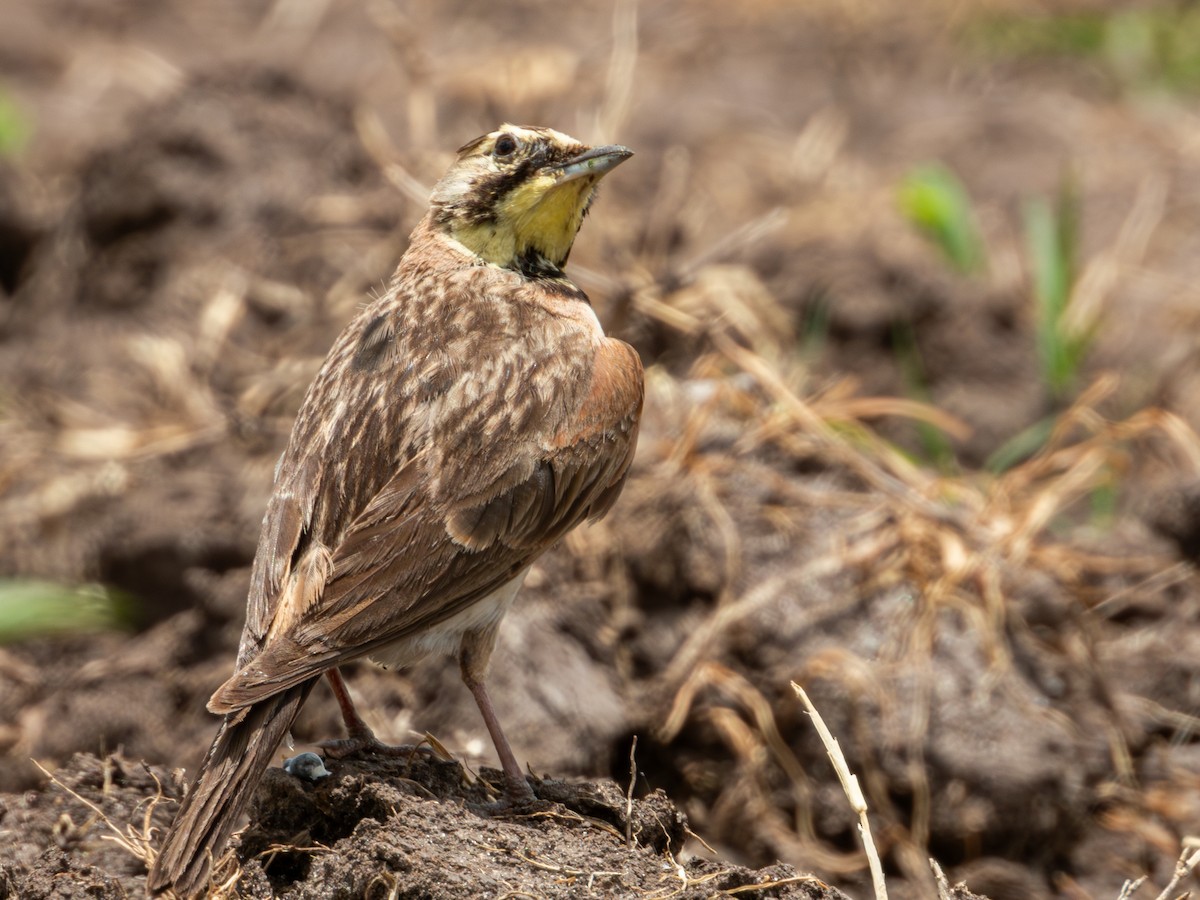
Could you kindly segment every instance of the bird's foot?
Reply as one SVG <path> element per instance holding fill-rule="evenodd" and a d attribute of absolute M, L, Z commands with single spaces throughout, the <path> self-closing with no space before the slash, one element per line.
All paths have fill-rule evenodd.
<path fill-rule="evenodd" d="M 391 745 L 378 740 L 369 728 L 354 730 L 347 738 L 324 741 L 316 745 L 323 751 L 327 758 L 341 759 L 357 755 L 371 755 L 389 757 L 402 757 L 409 758 L 419 755 L 440 758 L 436 751 L 427 744 L 409 744 Z"/>
<path fill-rule="evenodd" d="M 490 815 L 496 814 L 519 813 L 528 811 L 536 807 L 541 802 L 528 781 L 523 777 L 517 780 L 505 776 L 503 793 L 496 799 L 480 803 L 468 803 L 468 807 Z"/>
<path fill-rule="evenodd" d="M 506 776 L 505 781 L 505 792 L 503 800 L 508 803 L 511 807 L 518 808 L 524 807 L 536 802 L 538 798 L 527 779 L 523 777 L 516 779 Z"/>

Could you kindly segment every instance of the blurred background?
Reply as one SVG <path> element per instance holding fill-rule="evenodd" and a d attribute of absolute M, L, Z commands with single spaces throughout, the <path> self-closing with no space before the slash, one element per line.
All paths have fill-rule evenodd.
<path fill-rule="evenodd" d="M 1116 897 L 1127 878 L 1166 884 L 1186 837 L 1200 833 L 1200 438 L 1200 4 L 915 0 L 407 3 L 396 0 L 3 0 L 0 30 L 0 754 L 0 792 L 24 792 L 45 780 L 29 759 L 54 765 L 83 750 L 194 770 L 215 729 L 203 702 L 232 669 L 252 555 L 273 469 L 301 397 L 338 330 L 386 281 L 454 148 L 504 122 L 550 126 L 592 143 L 623 142 L 638 153 L 606 182 L 568 265 L 609 331 L 637 347 L 649 371 L 641 447 L 626 493 L 606 521 L 571 536 L 534 568 L 493 663 L 493 694 L 517 754 L 540 773 L 626 780 L 634 734 L 640 787 L 666 789 L 708 844 L 691 849 L 758 866 L 782 860 L 855 892 L 868 883 L 855 820 L 790 681 L 809 691 L 862 781 L 894 897 L 934 896 L 928 856 L 990 898 Z M 468 761 L 490 763 L 490 743 L 452 663 L 405 673 L 352 670 L 351 687 L 381 739 L 429 732 Z M 337 709 L 319 689 L 296 730 L 299 742 L 339 735 Z"/>

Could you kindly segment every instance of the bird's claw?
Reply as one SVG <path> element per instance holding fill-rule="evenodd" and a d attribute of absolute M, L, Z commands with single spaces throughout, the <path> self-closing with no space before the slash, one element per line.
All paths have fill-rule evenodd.
<path fill-rule="evenodd" d="M 348 738 L 324 741 L 317 744 L 327 758 L 341 759 L 357 755 L 373 755 L 387 757 L 403 757 L 410 758 L 417 755 L 424 755 L 432 758 L 438 755 L 428 744 L 405 744 L 395 745 L 387 744 L 379 740 L 369 730 L 364 733 L 351 734 Z"/>

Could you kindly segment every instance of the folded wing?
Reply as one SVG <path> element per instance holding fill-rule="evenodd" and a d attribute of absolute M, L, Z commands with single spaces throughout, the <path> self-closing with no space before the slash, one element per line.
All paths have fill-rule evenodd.
<path fill-rule="evenodd" d="M 620 341 L 606 340 L 595 351 L 589 385 L 573 408 L 544 423 L 495 479 L 496 492 L 473 490 L 468 498 L 456 496 L 451 488 L 436 494 L 424 454 L 406 461 L 370 500 L 329 553 L 328 580 L 316 597 L 308 581 L 282 593 L 274 618 L 285 617 L 284 627 L 268 626 L 263 645 L 210 700 L 209 710 L 225 713 L 254 704 L 337 665 L 423 631 L 451 617 L 509 581 L 566 532 L 584 520 L 603 515 L 617 498 L 631 463 L 643 397 L 641 364 L 634 350 Z M 310 580 L 323 566 L 306 556 L 292 569 Z"/>

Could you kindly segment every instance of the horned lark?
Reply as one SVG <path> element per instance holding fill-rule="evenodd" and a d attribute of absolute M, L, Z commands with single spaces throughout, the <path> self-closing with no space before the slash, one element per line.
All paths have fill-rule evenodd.
<path fill-rule="evenodd" d="M 622 146 L 589 147 L 554 130 L 506 125 L 465 145 L 439 184 L 385 295 L 363 309 L 339 337 L 302 403 L 287 449 L 279 462 L 252 572 L 247 612 L 235 673 L 209 700 L 208 710 L 226 717 L 149 874 L 149 889 L 193 896 L 205 890 L 212 859 L 218 856 L 247 800 L 320 676 L 329 676 L 355 747 L 376 745 L 352 705 L 336 667 L 362 656 L 389 666 L 408 666 L 431 654 L 454 653 L 496 747 L 511 799 L 533 796 L 498 722 L 484 683 L 498 628 L 533 560 L 578 523 L 604 515 L 620 492 L 634 451 L 643 396 L 642 365 L 631 346 L 605 336 L 585 294 L 562 271 L 601 177 L 632 154 Z"/>

